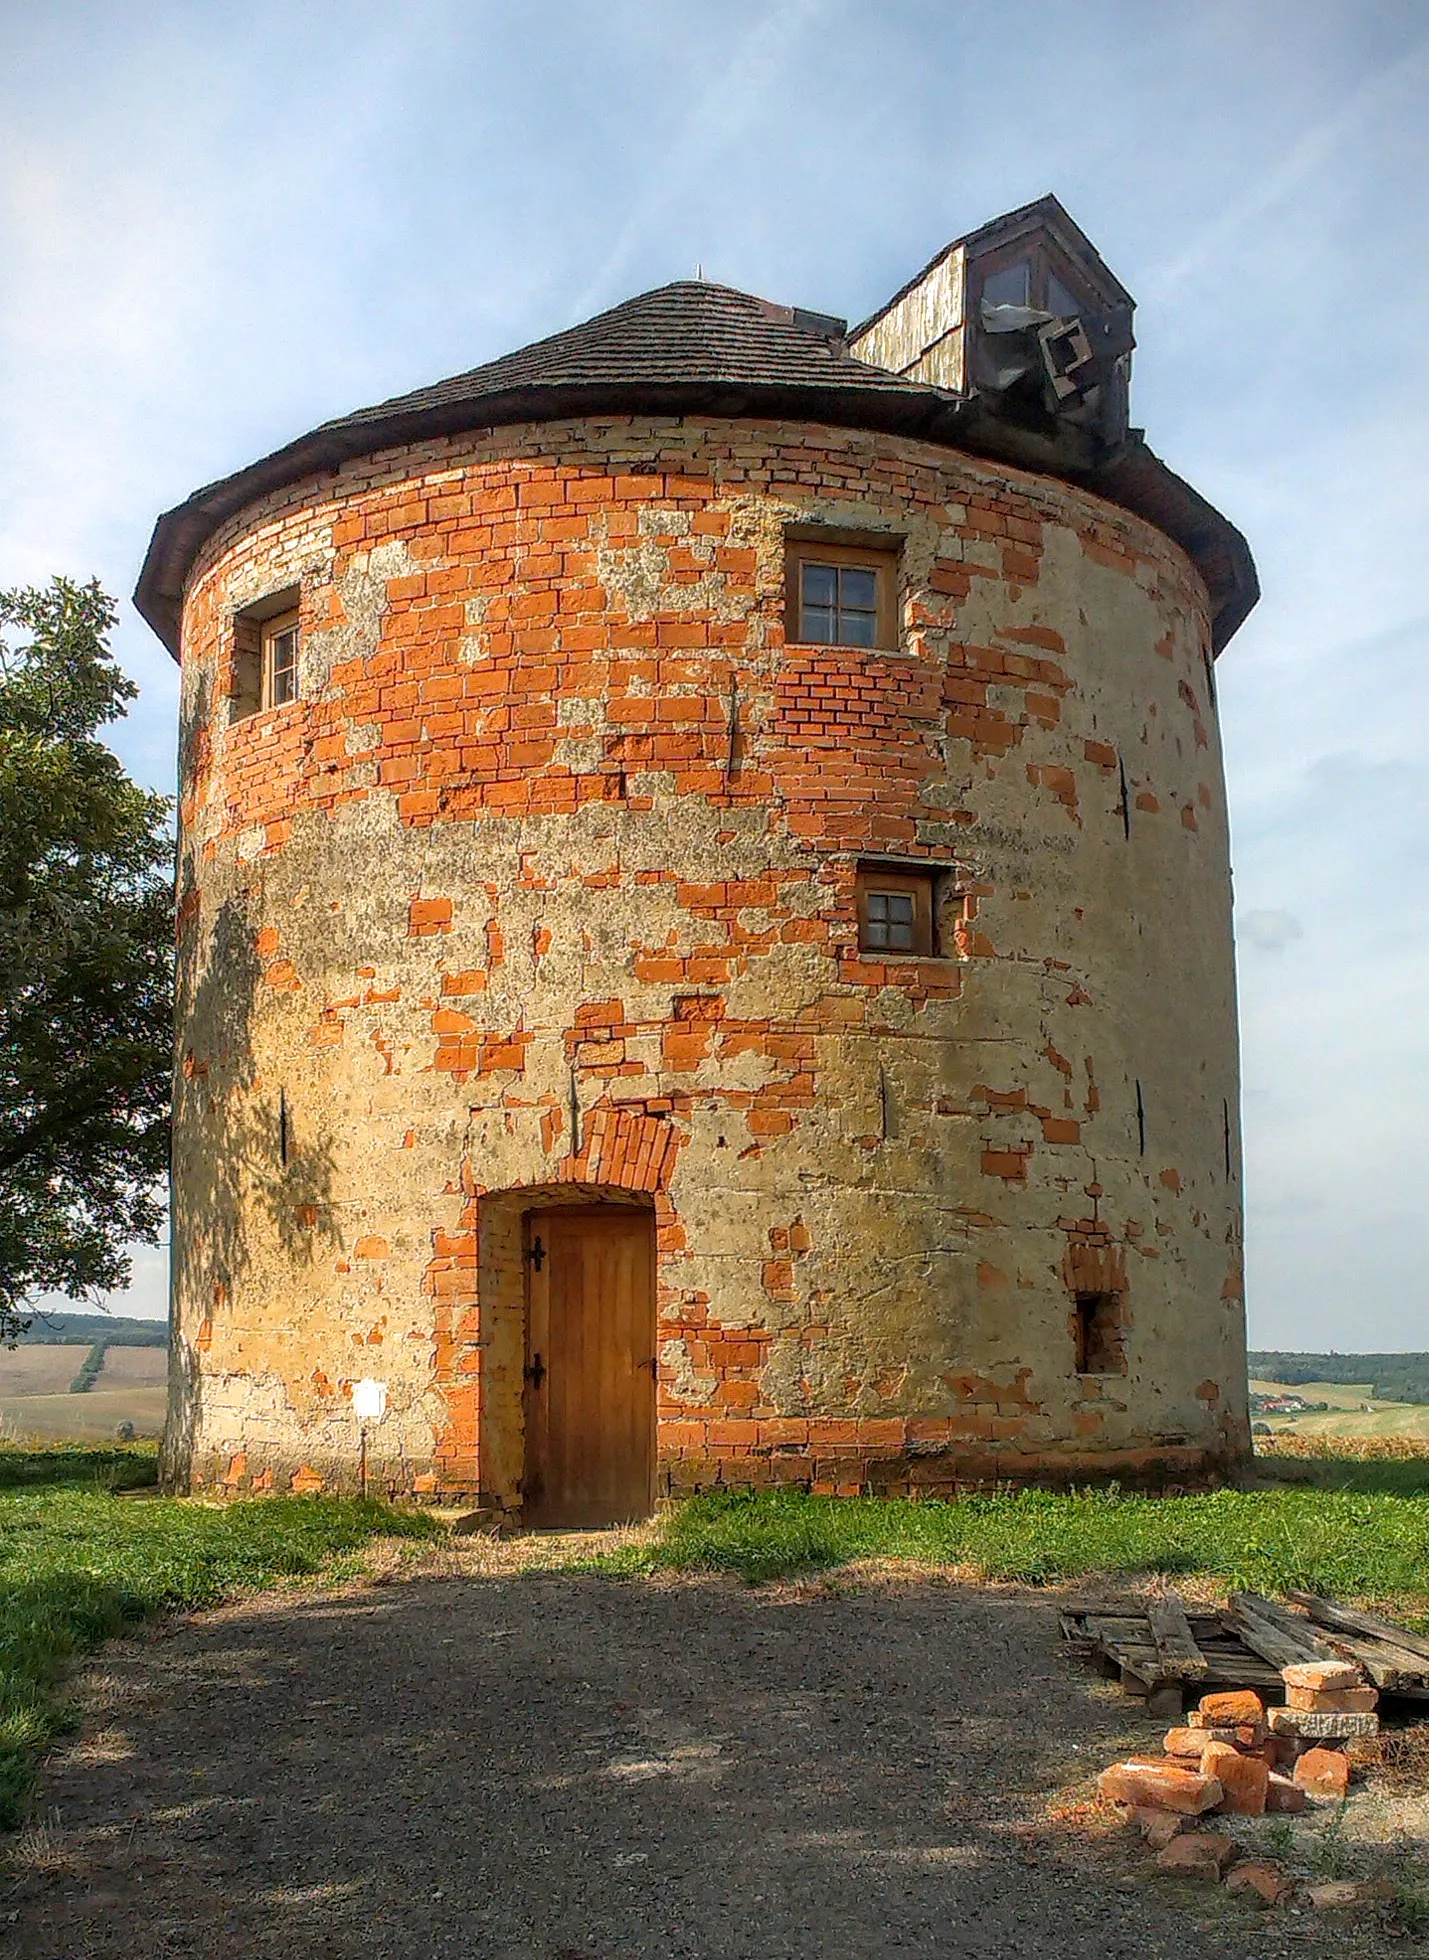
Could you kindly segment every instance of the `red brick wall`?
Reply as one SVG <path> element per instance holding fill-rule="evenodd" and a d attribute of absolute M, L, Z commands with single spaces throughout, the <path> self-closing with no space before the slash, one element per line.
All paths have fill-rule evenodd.
<path fill-rule="evenodd" d="M 1216 1113 L 1236 1100 L 1223 799 L 1206 667 L 1205 594 L 1183 554 L 1135 518 L 1065 486 L 891 438 L 769 426 L 610 421 L 508 431 L 375 458 L 242 514 L 207 547 L 185 604 L 184 997 L 178 1220 L 180 1324 L 210 1324 L 218 1265 L 202 1218 L 230 1220 L 231 1332 L 194 1361 L 214 1379 L 194 1458 L 215 1464 L 266 1421 L 272 1460 L 343 1477 L 342 1398 L 392 1332 L 351 1351 L 378 1298 L 401 1297 L 401 1482 L 513 1498 L 520 1426 L 503 1333 L 482 1321 L 480 1221 L 485 1192 L 590 1182 L 655 1195 L 660 1210 L 661 1450 L 670 1478 L 938 1488 L 969 1475 L 1195 1463 L 1241 1446 L 1240 1309 L 1220 1300 L 1239 1255 L 1238 1153 Z M 783 525 L 815 521 L 903 537 L 900 651 L 784 647 Z M 860 854 L 938 864 L 956 889 L 956 941 L 934 960 L 860 956 L 852 895 Z M 234 609 L 290 582 L 302 584 L 303 693 L 291 706 L 230 724 Z M 217 1168 L 280 1076 L 323 1133 L 328 1183 L 301 1201 L 328 1233 L 296 1224 L 299 1206 Z M 1112 1241 L 1129 1257 L 1126 1380 L 1077 1382 L 1067 1362 L 1068 1248 Z M 1161 1156 L 1148 1161 L 1127 1118 L 1132 1078 L 1153 1096 Z M 294 1280 L 322 1309 L 293 1329 Z M 1206 1078 L 1181 1093 L 1187 1044 Z M 1134 927 L 1154 916 L 1161 944 L 1146 952 Z M 720 1189 L 736 1253 L 721 1250 Z"/>

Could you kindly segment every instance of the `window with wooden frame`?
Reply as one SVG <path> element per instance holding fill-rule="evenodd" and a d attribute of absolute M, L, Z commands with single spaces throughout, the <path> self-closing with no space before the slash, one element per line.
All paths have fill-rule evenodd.
<path fill-rule="evenodd" d="M 973 260 L 968 269 L 971 317 L 977 318 L 977 303 L 1026 307 L 1064 317 L 1077 316 L 1107 303 L 1092 291 L 1068 258 L 1043 235 L 1018 239 Z"/>
<path fill-rule="evenodd" d="M 811 536 L 790 538 L 786 547 L 786 640 L 795 644 L 891 649 L 897 648 L 897 546 L 870 546 Z"/>
<path fill-rule="evenodd" d="M 934 910 L 934 873 L 863 865 L 856 872 L 856 900 L 860 951 L 876 955 L 908 955 L 930 957 L 936 954 Z"/>
<path fill-rule="evenodd" d="M 263 705 L 268 708 L 282 706 L 294 700 L 297 692 L 298 614 L 295 610 L 263 623 L 261 638 L 263 686 Z"/>
<path fill-rule="evenodd" d="M 273 595 L 234 615 L 233 665 L 230 692 L 230 719 L 239 720 L 265 709 L 286 706 L 298 697 L 299 591 L 295 587 Z"/>

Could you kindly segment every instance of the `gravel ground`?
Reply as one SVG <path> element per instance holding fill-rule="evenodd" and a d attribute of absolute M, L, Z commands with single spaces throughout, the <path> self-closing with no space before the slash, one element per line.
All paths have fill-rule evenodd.
<path fill-rule="evenodd" d="M 1359 1957 L 1401 1952 L 1360 1916 L 1262 1915 L 1227 1897 L 1148 1877 L 1147 1856 L 1108 1829 L 1075 1786 L 1127 1746 L 1148 1747 L 1155 1729 L 1059 1650 L 1054 1596 L 957 1583 L 821 1585 L 752 1591 L 721 1583 L 644 1583 L 499 1568 L 475 1553 L 469 1564 L 320 1595 L 267 1597 L 109 1648 L 83 1681 L 84 1730 L 51 1764 L 0 1910 L 0 1936 L 29 1960 L 181 1955 L 186 1960 L 656 1960 L 865 1960 L 865 1956 L 1055 1956 L 1060 1960 L 1245 1960 L 1334 1943 Z"/>

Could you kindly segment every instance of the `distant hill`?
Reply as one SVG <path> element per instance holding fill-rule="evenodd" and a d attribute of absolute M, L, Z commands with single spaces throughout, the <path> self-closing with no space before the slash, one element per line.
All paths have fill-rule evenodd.
<path fill-rule="evenodd" d="M 168 1343 L 167 1322 L 127 1318 L 116 1315 L 62 1312 L 36 1312 L 27 1331 L 18 1337 L 21 1344 L 92 1346 L 97 1343 L 120 1347 L 166 1347 Z"/>
<path fill-rule="evenodd" d="M 1253 1351 L 1247 1356 L 1251 1378 L 1293 1385 L 1304 1383 L 1371 1383 L 1374 1399 L 1429 1405 L 1429 1353 L 1360 1353 Z"/>

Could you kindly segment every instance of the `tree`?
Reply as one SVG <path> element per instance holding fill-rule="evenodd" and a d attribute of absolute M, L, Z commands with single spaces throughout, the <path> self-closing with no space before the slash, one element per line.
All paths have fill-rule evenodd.
<path fill-rule="evenodd" d="M 47 589 L 0 591 L 0 1340 L 23 1330 L 25 1304 L 47 1290 L 82 1298 L 127 1281 L 127 1241 L 156 1241 L 163 1216 L 172 1046 L 172 849 L 168 800 L 140 789 L 98 737 L 98 729 L 123 717 L 137 690 L 115 664 L 107 644 L 117 609 L 95 581 L 83 586 L 56 577 Z"/>

